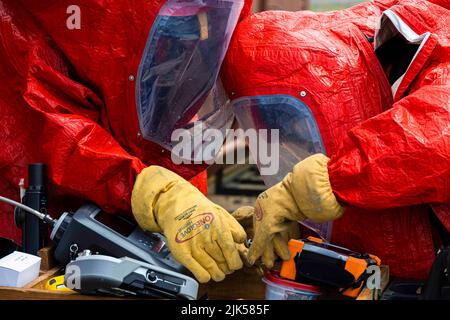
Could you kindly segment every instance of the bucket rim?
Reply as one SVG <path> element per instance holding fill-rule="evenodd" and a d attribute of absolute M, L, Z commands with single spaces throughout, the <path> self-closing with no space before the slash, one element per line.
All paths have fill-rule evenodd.
<path fill-rule="evenodd" d="M 286 279 L 284 279 L 279 276 L 279 272 L 271 270 L 272 271 L 266 271 L 264 275 L 264 279 L 271 283 L 298 290 L 301 290 L 305 292 L 310 293 L 321 294 L 321 292 L 320 287 L 313 285 L 301 283 Z"/>

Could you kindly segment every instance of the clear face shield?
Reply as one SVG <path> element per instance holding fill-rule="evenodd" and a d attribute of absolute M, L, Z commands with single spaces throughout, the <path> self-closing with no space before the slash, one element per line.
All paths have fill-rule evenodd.
<path fill-rule="evenodd" d="M 217 80 L 222 63 L 244 4 L 243 0 L 169 0 L 162 8 L 152 28 L 139 69 L 136 92 L 138 117 L 142 136 L 146 139 L 157 143 L 171 151 L 179 141 L 173 141 L 173 135 L 176 130 L 186 130 L 193 135 L 197 134 L 194 123 L 202 122 L 203 130 L 210 128 L 222 130 L 232 124 L 232 114 L 225 105 L 229 102 Z M 194 142 L 191 154 L 184 157 L 192 157 L 196 147 Z"/>
<path fill-rule="evenodd" d="M 233 110 L 241 126 L 245 130 L 253 129 L 260 130 L 268 130 L 273 135 L 277 133 L 278 137 L 279 151 L 279 157 L 278 170 L 275 174 L 266 175 L 262 174 L 265 184 L 270 187 L 280 182 L 293 168 L 297 163 L 314 154 L 321 153 L 325 154 L 325 150 L 318 126 L 311 111 L 305 103 L 295 97 L 288 95 L 269 95 L 263 96 L 243 97 L 233 101 Z M 319 235 L 327 240 L 331 239 L 332 223 L 317 224 L 306 220 L 303 224 L 310 228 L 314 229 Z M 249 147 L 254 159 L 259 159 L 257 155 L 258 150 L 250 145 Z M 256 160 L 257 164 L 261 172 L 263 172 L 260 161 Z"/>

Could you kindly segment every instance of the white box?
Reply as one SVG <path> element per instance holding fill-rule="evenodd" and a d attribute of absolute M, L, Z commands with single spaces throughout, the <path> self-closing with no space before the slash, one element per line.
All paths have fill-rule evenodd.
<path fill-rule="evenodd" d="M 19 288 L 23 287 L 38 277 L 40 269 L 41 258 L 36 256 L 16 251 L 1 259 L 0 260 L 0 286 L 9 287 L 15 287 Z"/>

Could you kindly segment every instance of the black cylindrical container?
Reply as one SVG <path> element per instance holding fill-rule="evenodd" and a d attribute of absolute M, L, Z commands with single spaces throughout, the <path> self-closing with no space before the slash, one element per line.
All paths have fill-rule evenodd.
<path fill-rule="evenodd" d="M 47 213 L 47 202 L 46 175 L 46 168 L 44 164 L 30 164 L 28 168 L 28 186 L 23 200 L 24 204 L 34 209 L 43 213 Z M 38 218 L 30 214 L 24 214 L 24 221 L 22 227 L 22 248 L 24 252 L 36 255 L 39 249 L 47 245 L 48 243 L 48 229 L 46 224 Z"/>

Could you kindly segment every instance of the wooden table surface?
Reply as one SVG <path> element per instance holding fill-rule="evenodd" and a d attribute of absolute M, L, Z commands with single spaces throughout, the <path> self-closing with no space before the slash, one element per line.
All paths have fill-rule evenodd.
<path fill-rule="evenodd" d="M 239 299 L 248 300 L 262 300 L 265 296 L 265 285 L 261 280 L 262 277 L 260 271 L 255 268 L 245 268 L 229 276 L 223 281 L 219 283 L 212 282 L 200 286 L 198 297 L 200 298 L 207 293 L 208 298 L 212 300 L 235 300 Z M 42 273 L 40 277 L 24 288 L 10 288 L 0 287 L 0 299 L 5 300 L 117 300 L 117 298 L 102 296 L 91 296 L 81 295 L 77 293 L 63 293 L 47 291 L 44 289 L 46 281 L 53 276 L 58 274 L 58 268 L 54 268 L 46 272 Z M 389 272 L 388 267 L 383 266 L 381 273 L 381 290 L 375 292 L 366 288 L 362 291 L 357 300 L 371 300 L 378 299 L 389 282 Z"/>
<path fill-rule="evenodd" d="M 218 283 L 212 282 L 200 286 L 198 297 L 200 298 L 206 294 L 210 299 L 215 300 L 221 299 L 228 300 L 242 299 L 251 300 L 255 300 L 264 299 L 265 293 L 265 286 L 261 279 L 261 277 L 255 268 L 246 268 L 228 276 L 224 281 Z M 58 267 L 42 273 L 37 279 L 23 288 L 14 288 L 0 287 L 0 299 L 3 300 L 117 300 L 118 298 L 103 296 L 91 296 L 81 295 L 77 293 L 63 292 L 54 292 L 45 290 L 45 283 L 52 277 L 60 274 Z"/>
<path fill-rule="evenodd" d="M 45 284 L 52 277 L 63 274 L 61 267 L 54 267 L 53 252 L 53 248 L 49 247 L 40 250 L 39 255 L 42 259 L 40 276 L 23 288 L 14 288 L 0 287 L 0 299 L 5 300 L 102 300 L 121 299 L 104 296 L 89 296 L 76 293 L 66 292 L 57 292 L 45 290 Z M 261 300 L 265 298 L 265 285 L 262 280 L 263 271 L 259 268 L 255 267 L 245 267 L 231 275 L 228 275 L 224 281 L 217 283 L 212 281 L 207 284 L 202 284 L 199 289 L 198 298 L 204 297 L 205 293 L 210 300 L 234 300 L 238 299 L 251 300 Z M 359 295 L 358 300 L 370 300 L 379 298 L 381 292 L 385 289 L 389 282 L 389 268 L 386 266 L 381 266 L 381 284 L 382 288 L 379 292 L 375 292 L 366 288 Z"/>

